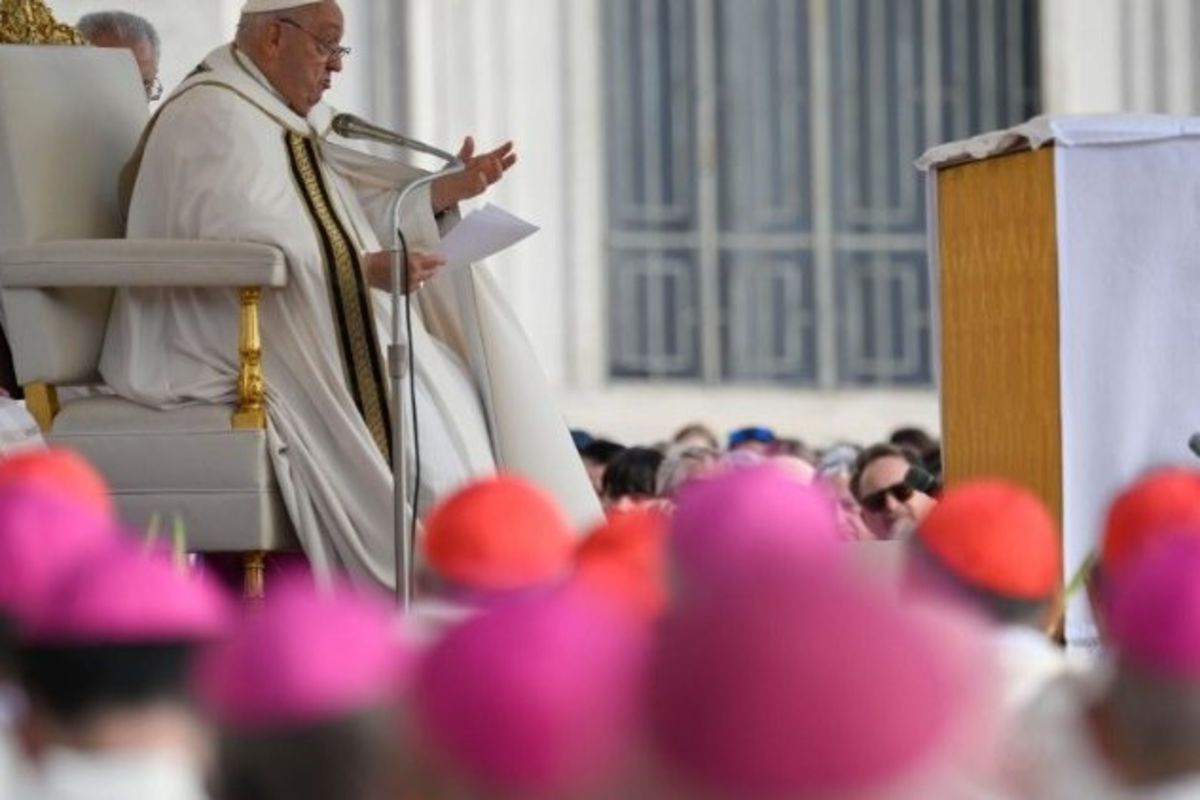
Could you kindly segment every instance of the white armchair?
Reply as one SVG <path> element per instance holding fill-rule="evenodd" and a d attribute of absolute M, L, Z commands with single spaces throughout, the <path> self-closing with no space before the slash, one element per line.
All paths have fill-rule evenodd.
<path fill-rule="evenodd" d="M 2 45 L 0 49 L 0 300 L 17 378 L 25 388 L 27 403 L 49 440 L 77 449 L 97 466 L 111 483 L 118 508 L 129 522 L 144 525 L 155 512 L 185 518 L 189 550 L 245 554 L 247 594 L 262 593 L 262 560 L 265 552 L 299 549 L 274 478 L 266 442 L 265 389 L 260 362 L 257 310 L 261 291 L 286 284 L 287 274 L 282 251 L 262 244 L 203 241 L 126 241 L 118 198 L 118 174 L 133 152 L 147 120 L 146 97 L 129 52 L 81 47 Z M 228 287 L 242 291 L 238 406 L 199 405 L 165 412 L 118 398 L 90 393 L 59 403 L 57 387 L 94 383 L 115 287 Z"/>

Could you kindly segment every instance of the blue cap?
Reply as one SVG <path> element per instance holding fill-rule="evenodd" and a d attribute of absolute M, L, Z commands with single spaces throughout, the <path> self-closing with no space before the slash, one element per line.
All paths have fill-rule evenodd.
<path fill-rule="evenodd" d="M 758 426 L 751 426 L 738 429 L 729 434 L 728 443 L 730 449 L 747 442 L 757 442 L 765 444 L 771 444 L 776 441 L 776 437 L 773 431 L 769 428 Z"/>

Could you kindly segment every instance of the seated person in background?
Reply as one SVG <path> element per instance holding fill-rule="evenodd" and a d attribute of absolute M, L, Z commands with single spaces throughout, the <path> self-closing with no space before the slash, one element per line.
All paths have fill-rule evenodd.
<path fill-rule="evenodd" d="M 889 539 L 920 522 L 936 503 L 931 495 L 933 479 L 921 466 L 918 457 L 908 449 L 882 442 L 868 448 L 859 457 L 850 485 L 850 490 L 861 506 L 863 519 L 867 527 L 878 539 Z"/>
<path fill-rule="evenodd" d="M 955 599 L 982 613 L 993 625 L 990 636 L 1000 672 L 1003 707 L 1010 715 L 1019 712 L 1068 669 L 1063 651 L 1044 634 L 1051 624 L 1062 574 L 1059 529 L 1040 499 L 1024 488 L 995 479 L 970 481 L 949 491 L 918 526 L 909 546 L 909 580 L 914 586 Z"/>
<path fill-rule="evenodd" d="M 602 496 L 603 488 L 603 478 L 608 464 L 618 455 L 625 450 L 624 446 L 606 439 L 597 438 L 580 448 L 579 452 L 592 485 L 596 492 L 597 496 Z"/>
<path fill-rule="evenodd" d="M 667 452 L 657 472 L 656 481 L 656 493 L 659 497 L 670 498 L 678 488 L 691 479 L 709 474 L 720 467 L 721 455 L 718 449 L 694 446 L 681 447 L 677 445 Z"/>
<path fill-rule="evenodd" d="M 203 781 L 210 744 L 207 729 L 194 711 L 189 695 L 189 664 L 197 650 L 224 635 L 229 609 L 216 589 L 198 577 L 182 575 L 168 559 L 123 542 L 111 546 L 60 576 L 52 592 L 56 602 L 45 604 L 29 626 L 18 655 L 18 670 L 30 706 L 21 724 L 22 741 L 33 765 L 30 787 L 15 796 L 35 800 L 205 800 Z"/>
<path fill-rule="evenodd" d="M 774 432 L 769 428 L 758 426 L 748 426 L 736 430 L 730 433 L 727 448 L 730 452 L 747 451 L 761 455 L 770 455 L 774 453 L 777 440 Z"/>
<path fill-rule="evenodd" d="M 939 441 L 922 428 L 913 426 L 896 428 L 889 437 L 889 441 L 895 445 L 913 450 L 918 456 L 923 467 L 940 480 L 942 471 L 941 462 L 941 446 Z"/>
<path fill-rule="evenodd" d="M 1191 523 L 1158 534 L 1157 547 L 1137 553 L 1121 572 L 1120 584 L 1104 595 L 1106 633 L 1112 656 L 1112 677 L 1100 683 L 1099 694 L 1058 682 L 1036 700 L 1012 738 L 1008 759 L 1015 781 L 1014 796 L 1037 798 L 1193 798 L 1200 792 L 1200 633 L 1200 531 Z"/>
<path fill-rule="evenodd" d="M 213 796 L 219 800 L 355 800 L 399 796 L 398 726 L 393 720 L 398 708 L 398 698 L 412 668 L 413 656 L 394 622 L 393 611 L 385 599 L 359 591 L 338 580 L 325 594 L 296 574 L 276 584 L 258 612 L 244 617 L 227 640 L 205 652 L 195 671 L 198 700 L 215 723 L 219 734 Z"/>
<path fill-rule="evenodd" d="M 672 445 L 683 448 L 704 448 L 720 451 L 720 443 L 715 433 L 707 426 L 701 423 L 690 423 L 677 431 L 672 438 Z"/>
<path fill-rule="evenodd" d="M 160 56 L 160 39 L 153 25 L 142 17 L 122 11 L 104 11 L 88 14 L 81 18 L 76 26 L 89 44 L 96 47 L 129 49 L 134 54 L 148 100 L 155 101 L 161 97 L 163 88 L 158 76 Z"/>
<path fill-rule="evenodd" d="M 802 440 L 794 437 L 781 437 L 776 439 L 772 453 L 777 456 L 785 456 L 795 458 L 808 463 L 815 467 L 818 460 L 818 452 Z"/>
<path fill-rule="evenodd" d="M 619 509 L 654 499 L 656 495 L 656 484 L 658 471 L 664 459 L 664 454 L 655 449 L 643 447 L 632 447 L 624 450 L 610 461 L 604 473 L 601 500 L 606 510 Z"/>

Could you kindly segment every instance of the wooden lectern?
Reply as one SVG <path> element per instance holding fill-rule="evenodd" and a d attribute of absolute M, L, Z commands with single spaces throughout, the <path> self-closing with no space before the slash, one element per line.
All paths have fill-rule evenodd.
<path fill-rule="evenodd" d="M 949 485 L 982 476 L 1007 478 L 1036 492 L 1058 518 L 1063 530 L 1064 578 L 1073 574 L 1097 546 L 1112 497 L 1147 470 L 1168 465 L 1199 466 L 1187 443 L 1200 429 L 1200 230 L 1200 118 L 1112 115 L 1034 119 L 1022 126 L 935 148 L 917 162 L 928 173 L 931 263 L 937 310 L 945 474 Z M 1083 645 L 1095 638 L 1085 601 L 1075 597 L 1067 618 L 1068 640 Z"/>
<path fill-rule="evenodd" d="M 941 403 L 944 469 L 948 486 L 972 477 L 1005 477 L 1028 487 L 1041 497 L 1061 524 L 1063 504 L 1059 344 L 1058 260 L 1055 213 L 1054 146 L 942 166 L 935 172 L 937 213 L 937 285 L 940 315 Z"/>

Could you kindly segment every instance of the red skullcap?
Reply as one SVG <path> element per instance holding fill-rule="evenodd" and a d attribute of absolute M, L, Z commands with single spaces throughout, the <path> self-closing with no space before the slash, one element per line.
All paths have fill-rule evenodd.
<path fill-rule="evenodd" d="M 580 543 L 575 554 L 578 579 L 598 594 L 613 600 L 620 606 L 643 618 L 655 618 L 664 608 L 667 600 L 665 538 L 667 521 L 659 511 L 647 507 L 615 514 Z"/>
<path fill-rule="evenodd" d="M 1157 540 L 1162 529 L 1189 526 L 1200 531 L 1200 474 L 1183 468 L 1168 468 L 1153 472 L 1134 482 L 1118 495 L 1108 511 L 1103 537 L 1100 563 L 1106 574 L 1119 571 L 1136 557 L 1152 540 Z"/>
<path fill-rule="evenodd" d="M 949 490 L 918 526 L 917 536 L 922 546 L 945 569 L 970 586 L 1009 598 L 1040 600 L 1054 594 L 1061 581 L 1061 550 L 1057 526 L 1039 499 L 1029 491 L 1004 481 L 986 480 L 964 484 Z"/>
<path fill-rule="evenodd" d="M 511 475 L 498 475 L 472 483 L 437 506 L 426 519 L 423 546 L 425 558 L 441 577 L 466 588 L 501 591 L 526 588 L 547 583 L 566 576 L 570 568 L 574 535 L 568 520 L 548 494 L 528 481 Z"/>

